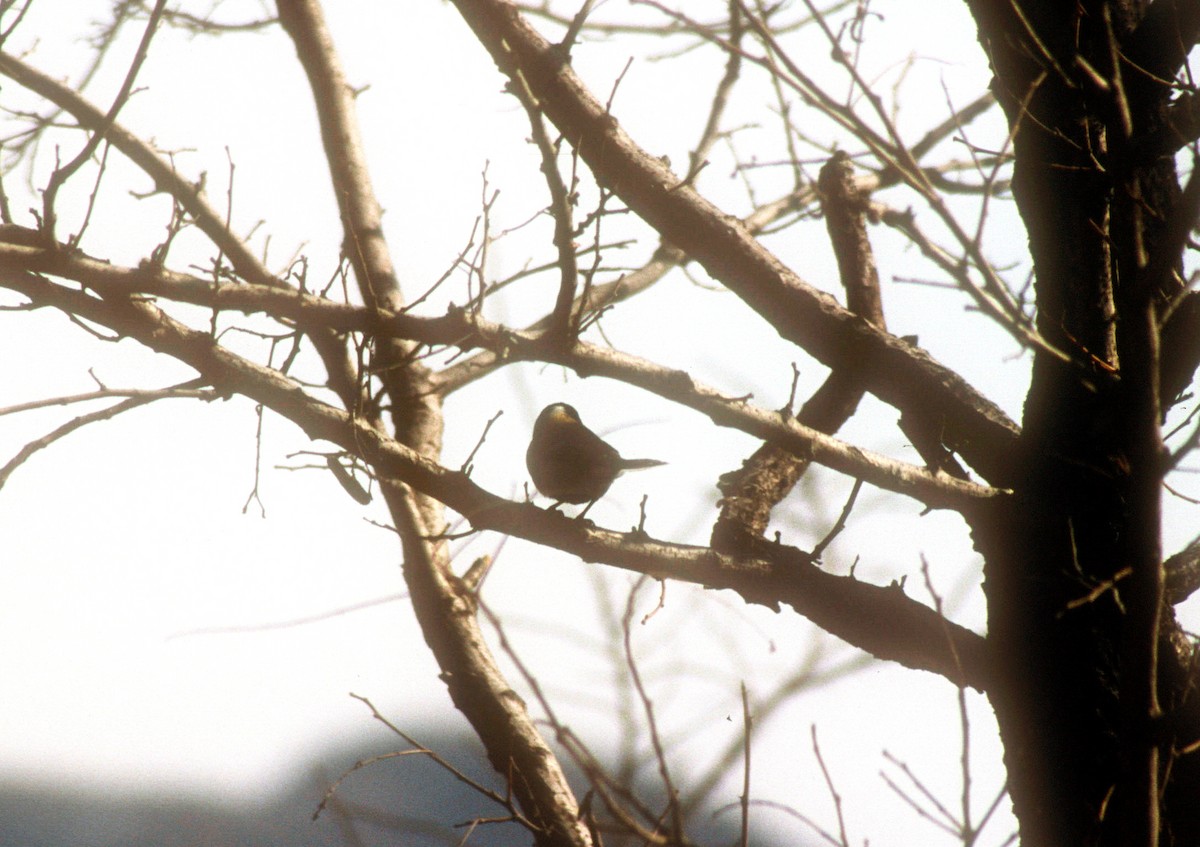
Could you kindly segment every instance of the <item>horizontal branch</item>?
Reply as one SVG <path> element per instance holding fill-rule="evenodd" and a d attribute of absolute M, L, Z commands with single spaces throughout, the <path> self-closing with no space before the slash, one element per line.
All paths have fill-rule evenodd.
<path fill-rule="evenodd" d="M 103 388 L 95 391 L 72 395 L 67 395 L 30 401 L 0 408 L 0 417 L 55 406 L 61 406 L 79 403 L 90 403 L 98 400 L 118 398 L 149 402 L 162 399 L 214 399 L 212 390 L 204 388 L 177 388 L 159 389 L 115 389 Z"/>
<path fill-rule="evenodd" d="M 203 278 L 149 268 L 125 269 L 63 250 L 51 251 L 0 243 L 0 270 L 17 270 L 16 284 L 6 277 L 0 284 L 29 294 L 21 272 L 34 271 L 66 277 L 111 297 L 153 294 L 208 307 L 267 313 L 278 319 L 299 321 L 340 332 L 358 331 L 381 337 L 401 337 L 433 345 L 453 345 L 463 349 L 486 348 L 512 361 L 545 361 L 572 368 L 582 376 L 603 376 L 635 385 L 703 413 L 719 425 L 737 429 L 880 488 L 912 497 L 930 507 L 969 511 L 973 504 L 1001 495 L 1004 491 L 900 461 L 847 443 L 806 426 L 776 411 L 760 409 L 699 383 L 686 370 L 670 368 L 607 348 L 580 342 L 567 349 L 531 334 L 514 331 L 457 308 L 440 317 L 419 317 L 337 303 L 314 295 L 249 284 L 213 283 Z"/>
<path fill-rule="evenodd" d="M 898 586 L 882 587 L 822 572 L 800 551 L 780 546 L 774 559 L 738 559 L 706 548 L 656 541 L 641 533 L 615 533 L 532 505 L 505 500 L 475 485 L 465 473 L 447 469 L 408 448 L 361 419 L 311 397 L 282 373 L 243 359 L 215 342 L 209 333 L 189 329 L 146 301 L 126 298 L 104 299 L 24 273 L 5 273 L 3 284 L 27 296 L 36 306 L 50 306 L 104 326 L 191 366 L 218 390 L 243 394 L 298 425 L 310 438 L 331 441 L 370 463 L 379 475 L 402 482 L 438 500 L 464 516 L 476 529 L 497 531 L 572 553 L 587 561 L 608 564 L 660 578 L 670 578 L 738 592 L 748 601 L 769 606 L 789 605 L 821 627 L 880 658 L 940 674 L 957 683 L 985 689 L 990 673 L 985 638 L 954 624 L 904 594 Z"/>

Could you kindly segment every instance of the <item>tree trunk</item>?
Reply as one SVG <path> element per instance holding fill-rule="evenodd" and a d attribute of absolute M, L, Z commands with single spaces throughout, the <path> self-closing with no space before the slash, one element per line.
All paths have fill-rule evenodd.
<path fill-rule="evenodd" d="M 1014 496 L 975 524 L 977 544 L 985 556 L 990 639 L 1001 682 L 990 692 L 1004 741 L 1012 796 L 1025 845 L 1197 843 L 1196 768 L 1183 759 L 1171 762 L 1172 738 L 1196 736 L 1194 714 L 1163 722 L 1160 707 L 1184 701 L 1192 673 L 1170 647 L 1177 625 L 1162 599 L 1160 495 L 1164 461 L 1160 424 L 1158 327 L 1166 304 L 1181 290 L 1174 274 L 1154 279 L 1155 260 L 1175 247 L 1166 235 L 1179 191 L 1173 157 L 1139 155 L 1139 140 L 1160 129 L 1171 88 L 1132 71 L 1127 60 L 1139 41 L 1142 9 L 1136 3 L 1024 4 L 1018 17 L 1015 5 L 971 3 L 994 72 L 993 89 L 1009 118 L 1015 157 L 1013 192 L 1027 228 L 1035 272 L 1039 333 L 1065 357 L 1038 350 L 1025 408 Z M 1178 249 L 1164 267 L 1177 266 Z M 1166 803 L 1157 802 L 1165 782 Z"/>

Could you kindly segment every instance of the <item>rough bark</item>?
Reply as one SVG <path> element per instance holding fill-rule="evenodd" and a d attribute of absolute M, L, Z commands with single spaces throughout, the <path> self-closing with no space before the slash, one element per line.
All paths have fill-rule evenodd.
<path fill-rule="evenodd" d="M 1188 689 L 1187 655 L 1158 649 L 1176 625 L 1162 602 L 1159 495 L 1162 474 L 1157 309 L 1180 289 L 1173 277 L 1148 282 L 1145 270 L 1159 254 L 1178 188 L 1171 157 L 1144 160 L 1134 155 L 1138 137 L 1159 129 L 1170 92 L 1167 86 L 1139 75 L 1117 57 L 1135 43 L 1141 9 L 1135 3 L 1021 4 L 971 2 L 995 75 L 992 86 L 1014 132 L 1014 195 L 1025 223 L 1035 270 L 1039 331 L 1052 343 L 1073 353 L 1069 365 L 1038 352 L 1024 414 L 1013 500 L 995 506 L 991 520 L 976 522 L 976 541 L 985 555 L 990 641 L 996 651 L 998 683 L 991 696 L 1001 728 L 1013 800 L 1025 845 L 1196 843 L 1196 808 L 1177 799 L 1195 788 L 1193 768 L 1180 760 L 1167 768 L 1173 732 L 1163 732 L 1158 701 L 1180 703 Z M 1158 794 L 1166 779 L 1166 801 L 1160 809 Z"/>

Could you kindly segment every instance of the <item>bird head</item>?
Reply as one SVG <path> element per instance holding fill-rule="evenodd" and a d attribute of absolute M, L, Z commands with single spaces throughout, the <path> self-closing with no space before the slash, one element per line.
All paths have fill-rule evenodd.
<path fill-rule="evenodd" d="M 540 429 L 570 425 L 581 425 L 581 419 L 576 409 L 567 403 L 555 403 L 545 407 L 539 415 L 534 427 Z"/>

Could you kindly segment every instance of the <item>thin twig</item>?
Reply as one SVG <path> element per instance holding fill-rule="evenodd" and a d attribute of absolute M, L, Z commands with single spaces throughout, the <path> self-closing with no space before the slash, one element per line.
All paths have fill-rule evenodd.
<path fill-rule="evenodd" d="M 317 613 L 268 623 L 203 627 L 176 632 L 167 636 L 168 640 L 198 636 L 221 635 L 236 635 L 290 629 L 332 619 L 367 609 L 407 599 L 407 592 L 401 592 L 356 603 Z"/>
<path fill-rule="evenodd" d="M 461 472 L 469 476 L 473 467 L 472 463 L 475 456 L 486 440 L 491 428 L 503 413 L 502 408 L 487 422 L 475 446 L 460 467 Z"/>
<path fill-rule="evenodd" d="M 819 560 L 823 552 L 834 539 L 845 529 L 848 518 L 852 511 L 862 486 L 862 479 L 856 479 L 849 496 L 846 501 L 836 522 L 823 539 L 811 551 L 814 560 Z"/>
<path fill-rule="evenodd" d="M 828 791 L 833 802 L 838 825 L 839 839 L 838 843 L 843 847 L 849 847 L 842 806 L 842 799 L 834 784 L 831 776 L 822 756 L 818 740 L 816 725 L 812 724 L 810 728 L 811 741 L 813 750 L 827 787 Z"/>
<path fill-rule="evenodd" d="M 150 44 L 166 6 L 166 0 L 157 0 L 149 18 L 141 40 L 128 69 L 121 86 L 102 122 L 75 157 L 65 165 L 56 168 L 49 178 L 43 197 L 43 225 L 47 239 L 53 241 L 55 237 L 56 212 L 54 206 L 60 189 L 96 151 L 114 124 L 118 113 L 127 102 L 132 92 L 135 80 L 147 56 Z"/>
<path fill-rule="evenodd" d="M 678 844 L 683 841 L 683 818 L 677 790 L 671 778 L 665 751 L 659 733 L 654 711 L 654 705 L 645 688 L 633 653 L 632 642 L 632 622 L 635 612 L 635 602 L 638 590 L 647 578 L 641 576 L 630 591 L 622 624 L 623 639 L 627 666 L 635 689 L 643 707 L 655 757 L 666 794 L 667 813 L 670 817 L 672 843 Z"/>
<path fill-rule="evenodd" d="M 503 796 L 472 779 L 433 750 L 421 744 L 382 715 L 369 698 L 351 692 L 349 696 L 361 702 L 370 709 L 373 717 L 406 742 L 411 745 L 413 749 L 384 754 L 359 761 L 341 775 L 328 790 L 313 814 L 311 819 L 316 820 L 344 780 L 354 772 L 382 760 L 416 755 L 425 756 L 440 766 L 460 782 L 509 811 L 512 821 L 520 824 L 531 831 L 536 831 L 536 827 L 520 813 L 510 797 Z"/>
<path fill-rule="evenodd" d="M 148 402 L 160 399 L 189 398 L 210 401 L 218 396 L 212 389 L 175 387 L 163 389 L 132 389 L 104 388 L 96 391 L 72 395 L 65 395 L 22 403 L 0 408 L 0 416 L 56 406 L 90 402 L 96 400 L 114 398 L 138 398 Z M 193 380 L 191 384 L 205 384 L 203 380 Z"/>
<path fill-rule="evenodd" d="M 573 238 L 574 230 L 571 195 L 557 167 L 557 151 L 548 134 L 539 104 L 519 67 L 515 67 L 510 77 L 512 83 L 510 89 L 527 113 L 531 128 L 532 139 L 541 157 L 541 169 L 551 196 L 550 210 L 554 223 L 553 241 L 557 250 L 560 279 L 558 294 L 552 314 L 550 332 L 560 333 L 564 339 L 569 339 L 578 326 L 573 326 L 572 308 L 579 275 Z"/>
<path fill-rule="evenodd" d="M 751 766 L 752 728 L 752 719 L 746 685 L 744 680 L 741 684 L 741 696 L 743 712 L 744 755 L 743 788 L 741 798 L 741 834 L 740 847 L 749 847 L 749 818 Z"/>
<path fill-rule="evenodd" d="M 33 455 L 69 434 L 89 424 L 110 419 L 122 413 L 161 399 L 176 397 L 202 399 L 210 401 L 220 395 L 215 392 L 199 392 L 194 389 L 207 383 L 205 379 L 196 379 L 185 382 L 176 387 L 183 393 L 175 394 L 172 389 L 168 389 L 138 393 L 121 402 L 107 408 L 80 416 L 60 426 L 43 436 L 28 443 L 6 464 L 0 470 L 0 489 L 6 483 L 13 472 Z"/>
<path fill-rule="evenodd" d="M 957 690 L 961 752 L 960 757 L 961 781 L 960 816 L 957 823 L 960 828 L 959 836 L 965 847 L 969 847 L 977 840 L 979 832 L 972 824 L 971 798 L 972 782 L 970 721 L 965 687 L 960 685 Z M 926 590 L 933 602 L 935 611 L 945 620 L 944 606 L 942 596 L 934 587 L 928 561 L 922 553 L 921 560 L 921 570 Z M 952 643 L 948 643 L 948 647 L 956 662 L 960 661 Z"/>

